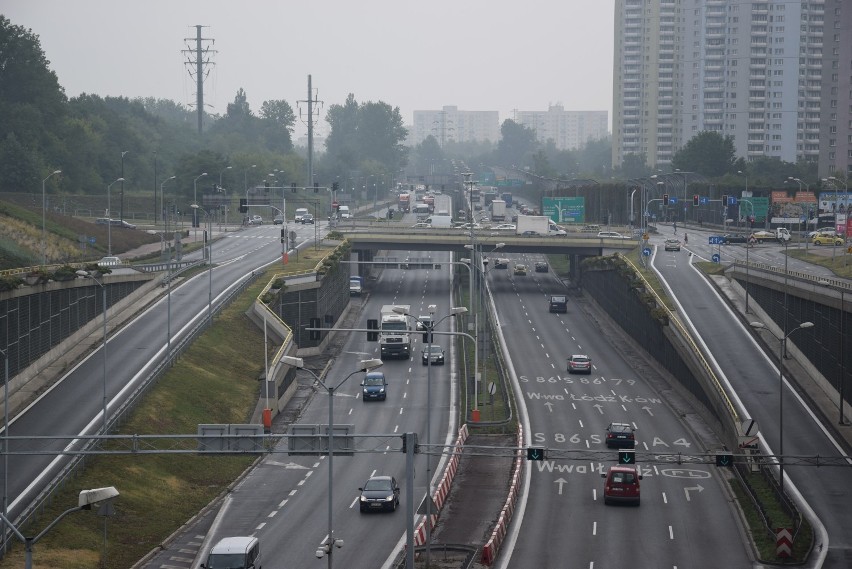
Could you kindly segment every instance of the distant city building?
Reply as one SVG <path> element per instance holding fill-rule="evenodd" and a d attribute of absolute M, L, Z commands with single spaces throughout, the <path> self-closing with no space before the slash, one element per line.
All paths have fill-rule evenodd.
<path fill-rule="evenodd" d="M 410 144 L 415 145 L 420 143 L 431 135 L 436 139 L 441 146 L 448 142 L 490 141 L 496 143 L 500 138 L 499 112 L 495 111 L 461 111 L 455 106 L 444 106 L 442 110 L 428 110 L 414 111 L 414 122 L 408 140 Z"/>
<path fill-rule="evenodd" d="M 513 120 L 518 123 L 535 131 L 537 140 L 543 144 L 552 139 L 559 150 L 568 150 L 577 149 L 585 145 L 589 141 L 602 139 L 608 137 L 608 111 L 565 111 L 563 105 L 550 105 L 547 111 L 515 111 Z"/>
<path fill-rule="evenodd" d="M 804 0 L 793 3 L 782 0 L 680 0 L 616 0 L 613 120 L 613 165 L 620 165 L 627 153 L 644 153 L 650 166 L 668 166 L 675 152 L 701 131 L 715 131 L 734 138 L 736 156 L 751 160 L 762 156 L 775 157 L 790 162 L 805 161 L 818 162 L 821 177 L 836 171 L 848 173 L 852 164 L 851 118 L 852 76 L 852 4 L 839 0 Z"/>

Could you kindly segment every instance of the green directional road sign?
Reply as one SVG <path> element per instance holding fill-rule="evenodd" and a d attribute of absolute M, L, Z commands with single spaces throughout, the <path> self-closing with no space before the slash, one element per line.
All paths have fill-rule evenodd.
<path fill-rule="evenodd" d="M 631 465 L 635 464 L 635 450 L 619 450 L 618 455 L 618 463 L 622 465 Z"/>
<path fill-rule="evenodd" d="M 715 462 L 717 467 L 731 467 L 733 464 L 733 458 L 731 453 L 717 453 L 715 456 Z"/>
<path fill-rule="evenodd" d="M 529 447 L 527 450 L 527 460 L 534 461 L 541 461 L 545 459 L 545 448 Z"/>

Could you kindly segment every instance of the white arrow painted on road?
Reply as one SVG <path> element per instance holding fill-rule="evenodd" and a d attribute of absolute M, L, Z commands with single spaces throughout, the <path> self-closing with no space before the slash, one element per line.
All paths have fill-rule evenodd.
<path fill-rule="evenodd" d="M 699 484 L 698 486 L 692 487 L 685 487 L 684 490 L 687 501 L 691 501 L 689 492 L 692 491 L 702 492 L 704 488 Z"/>
<path fill-rule="evenodd" d="M 653 414 L 650 408 L 651 407 L 645 406 L 641 408 L 647 411 L 649 415 L 653 416 Z"/>
<path fill-rule="evenodd" d="M 549 408 L 548 409 L 551 413 L 552 411 L 552 402 L 547 402 L 546 401 L 545 406 Z"/>
<path fill-rule="evenodd" d="M 602 416 L 603 412 L 602 407 L 600 404 L 597 404 L 593 406 L 598 409 L 599 412 Z"/>
<path fill-rule="evenodd" d="M 563 485 L 568 481 L 563 478 L 559 478 L 558 480 L 553 481 L 559 485 L 558 492 L 559 495 L 562 495 Z"/>

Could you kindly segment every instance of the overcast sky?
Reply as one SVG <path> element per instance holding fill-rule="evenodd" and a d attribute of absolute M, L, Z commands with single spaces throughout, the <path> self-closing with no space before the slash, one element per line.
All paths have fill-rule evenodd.
<path fill-rule="evenodd" d="M 204 88 L 207 112 L 224 113 L 239 88 L 245 89 L 251 109 L 256 113 L 264 100 L 283 99 L 304 116 L 308 74 L 321 104 L 320 119 L 329 105 L 343 103 L 350 92 L 359 102 L 382 101 L 399 109 L 405 124 L 411 124 L 414 110 L 430 110 L 453 104 L 461 110 L 498 110 L 502 121 L 512 117 L 512 110 L 546 110 L 550 104 L 562 104 L 566 110 L 605 110 L 612 114 L 613 0 L 432 0 L 417 2 L 406 0 L 136 0 L 0 0 L 0 13 L 39 36 L 46 57 L 69 98 L 85 92 L 102 96 L 151 97 L 168 99 L 188 105 L 195 102 L 195 85 L 187 70 L 185 49 L 194 48 L 195 25 L 204 25 L 203 36 L 216 41 L 203 43 L 215 51 Z M 296 130 L 297 137 L 307 130 L 300 122 Z M 324 119 L 317 132 L 326 132 Z"/>

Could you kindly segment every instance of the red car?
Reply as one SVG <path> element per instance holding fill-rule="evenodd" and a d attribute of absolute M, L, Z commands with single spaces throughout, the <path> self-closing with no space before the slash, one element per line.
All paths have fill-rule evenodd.
<path fill-rule="evenodd" d="M 567 363 L 567 371 L 570 373 L 582 373 L 591 374 L 592 368 L 591 360 L 589 356 L 581 354 L 576 354 L 569 357 Z M 551 300 L 551 302 L 551 308 L 553 305 Z"/>
<path fill-rule="evenodd" d="M 609 467 L 608 471 L 601 475 L 605 480 L 603 493 L 605 504 L 618 503 L 630 503 L 638 506 L 640 502 L 640 482 L 642 476 L 635 467 L 618 465 Z"/>

